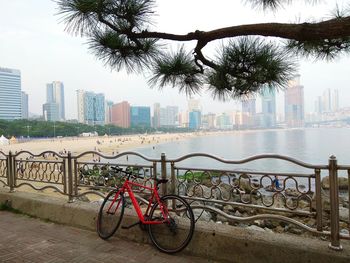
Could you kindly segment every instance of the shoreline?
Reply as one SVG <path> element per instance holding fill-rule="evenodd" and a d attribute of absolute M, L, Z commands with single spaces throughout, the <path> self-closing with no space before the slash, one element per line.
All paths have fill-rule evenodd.
<path fill-rule="evenodd" d="M 127 151 L 132 151 L 135 149 L 146 146 L 156 147 L 157 145 L 169 142 L 185 140 L 193 138 L 207 136 L 230 135 L 259 132 L 282 131 L 295 130 L 293 129 L 259 129 L 255 130 L 242 130 L 202 131 L 182 133 L 167 133 L 145 134 L 122 135 L 112 136 L 107 136 L 75 137 L 50 138 L 34 139 L 23 142 L 18 142 L 7 145 L 0 145 L 0 152 L 8 154 L 10 150 L 13 154 L 23 150 L 28 151 L 34 154 L 39 154 L 46 151 L 52 151 L 63 154 L 70 152 L 73 154 L 79 154 L 88 151 L 95 151 L 103 153 L 105 155 L 113 155 Z M 306 128 L 297 128 L 300 129 L 308 129 Z"/>
<path fill-rule="evenodd" d="M 45 139 L 37 139 L 24 142 L 19 142 L 7 145 L 0 145 L 0 151 L 6 154 L 10 152 L 15 153 L 22 151 L 28 151 L 34 154 L 40 154 L 46 151 L 52 151 L 63 154 L 70 152 L 73 154 L 79 154 L 88 151 L 93 151 L 114 155 L 126 151 L 133 150 L 146 145 L 154 147 L 159 144 L 176 141 L 185 140 L 201 136 L 215 135 L 227 133 L 219 131 L 220 132 L 201 132 L 179 133 L 145 134 L 109 136 L 79 137 L 69 137 Z"/>

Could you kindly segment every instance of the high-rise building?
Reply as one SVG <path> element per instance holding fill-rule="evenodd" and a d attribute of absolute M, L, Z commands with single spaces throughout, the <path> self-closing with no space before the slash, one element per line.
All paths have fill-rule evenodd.
<path fill-rule="evenodd" d="M 297 76 L 294 80 L 289 83 L 288 87 L 285 92 L 285 119 L 287 126 L 292 127 L 302 127 L 304 124 L 304 88 L 300 83 L 300 75 L 297 75 Z"/>
<path fill-rule="evenodd" d="M 126 101 L 122 101 L 124 102 L 118 103 L 112 106 L 112 123 L 117 126 L 124 128 L 129 128 L 130 126 L 130 104 Z"/>
<path fill-rule="evenodd" d="M 323 93 L 323 108 L 322 106 L 323 112 L 329 112 L 333 111 L 331 109 L 331 91 L 330 89 L 326 89 Z"/>
<path fill-rule="evenodd" d="M 254 98 L 248 98 L 250 99 L 243 100 L 242 103 L 242 112 L 245 117 L 246 115 L 246 118 L 244 120 L 244 126 L 249 127 L 256 126 L 255 120 L 256 118 L 256 99 Z"/>
<path fill-rule="evenodd" d="M 59 113 L 59 106 L 58 104 L 53 102 L 51 102 L 43 104 L 43 116 L 46 121 L 58 121 L 60 120 Z"/>
<path fill-rule="evenodd" d="M 208 118 L 207 116 L 208 120 L 208 128 L 210 129 L 214 129 L 216 124 L 216 114 L 214 113 L 209 113 L 207 114 Z"/>
<path fill-rule="evenodd" d="M 153 107 L 153 127 L 155 128 L 159 128 L 160 126 L 160 105 L 159 103 L 155 103 Z"/>
<path fill-rule="evenodd" d="M 84 91 L 82 90 L 76 90 L 77 94 L 77 102 L 78 118 L 78 122 L 81 123 L 85 123 L 84 108 Z"/>
<path fill-rule="evenodd" d="M 339 108 L 339 93 L 337 89 L 332 89 L 334 90 L 327 88 L 329 89 L 324 90 L 322 96 L 318 96 L 316 101 L 315 102 L 315 113 L 318 114 L 333 112 L 335 112 L 340 109 Z"/>
<path fill-rule="evenodd" d="M 189 126 L 189 112 L 187 111 L 183 111 L 179 113 L 178 118 L 179 125 L 180 127 L 184 127 L 185 128 Z"/>
<path fill-rule="evenodd" d="M 100 93 L 97 94 L 93 92 L 85 92 L 84 95 L 84 119 L 86 124 L 93 125 L 104 125 L 105 121 L 105 98 L 104 94 Z"/>
<path fill-rule="evenodd" d="M 89 92 L 81 90 L 77 90 L 77 102 L 78 118 L 78 122 L 87 124 L 92 125 L 105 125 L 105 110 L 106 112 L 105 103 L 105 98 L 104 94 L 100 93 Z"/>
<path fill-rule="evenodd" d="M 339 110 L 339 93 L 337 89 L 335 89 L 332 91 L 331 104 L 331 110 L 334 112 L 338 110 Z"/>
<path fill-rule="evenodd" d="M 6 68 L 0 68 L 0 119 L 9 120 L 19 119 L 22 118 L 21 101 L 21 74 L 19 70 Z"/>
<path fill-rule="evenodd" d="M 58 81 L 54 81 L 51 83 L 46 84 L 47 98 L 47 103 L 54 103 L 58 104 L 59 112 L 59 119 L 61 120 L 65 120 L 65 107 L 64 90 L 64 86 L 62 82 Z"/>
<path fill-rule="evenodd" d="M 263 92 L 261 97 L 262 109 L 262 120 L 261 126 L 264 128 L 268 128 L 275 127 L 276 125 L 276 105 L 275 90 L 272 88 L 267 87 Z"/>
<path fill-rule="evenodd" d="M 190 112 L 189 113 L 189 126 L 187 126 L 191 129 L 195 129 L 196 130 L 200 128 L 201 126 L 201 112 L 199 111 L 192 111 Z"/>
<path fill-rule="evenodd" d="M 150 107 L 144 106 L 134 106 L 130 107 L 130 125 L 133 127 L 151 127 L 151 122 Z"/>
<path fill-rule="evenodd" d="M 105 105 L 105 124 L 110 124 L 112 121 L 112 112 L 113 102 L 111 101 L 106 100 Z"/>
<path fill-rule="evenodd" d="M 29 115 L 28 102 L 28 94 L 23 91 L 21 93 L 21 112 L 22 110 L 21 117 L 23 119 L 28 119 Z"/>
<path fill-rule="evenodd" d="M 252 116 L 254 116 L 256 113 L 256 100 L 255 98 L 252 98 L 244 100 L 242 102 L 242 112 L 247 113 Z"/>
<path fill-rule="evenodd" d="M 230 116 L 225 113 L 222 113 L 216 117 L 216 124 L 217 128 L 222 129 L 232 129 L 232 124 Z"/>
<path fill-rule="evenodd" d="M 202 128 L 205 129 L 213 129 L 215 128 L 216 120 L 216 114 L 214 113 L 209 113 L 202 116 Z"/>
<path fill-rule="evenodd" d="M 178 125 L 178 107 L 176 106 L 168 106 L 165 108 L 160 108 L 160 126 L 163 127 L 174 127 Z"/>

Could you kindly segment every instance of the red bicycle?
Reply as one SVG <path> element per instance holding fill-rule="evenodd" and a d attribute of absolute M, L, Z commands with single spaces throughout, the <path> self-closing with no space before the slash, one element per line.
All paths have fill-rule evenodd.
<path fill-rule="evenodd" d="M 193 212 L 189 204 L 181 197 L 177 195 L 167 195 L 160 197 L 158 193 L 159 184 L 167 183 L 168 179 L 154 179 L 154 183 L 152 187 L 145 186 L 130 180 L 130 176 L 143 178 L 129 171 L 114 167 L 113 169 L 119 173 L 124 173 L 126 177 L 125 181 L 121 187 L 111 191 L 104 200 L 100 208 L 97 221 L 97 231 L 99 236 L 103 239 L 108 239 L 114 234 L 120 225 L 124 214 L 124 210 L 126 206 L 125 195 L 129 196 L 132 204 L 138 216 L 139 221 L 129 226 L 121 226 L 125 229 L 128 229 L 139 224 L 147 229 L 150 238 L 153 244 L 161 251 L 167 253 L 175 253 L 180 251 L 188 245 L 193 235 L 195 226 L 195 221 Z M 139 189 L 143 188 L 151 192 L 145 213 L 143 213 L 139 204 L 134 194 L 132 187 L 135 187 Z"/>

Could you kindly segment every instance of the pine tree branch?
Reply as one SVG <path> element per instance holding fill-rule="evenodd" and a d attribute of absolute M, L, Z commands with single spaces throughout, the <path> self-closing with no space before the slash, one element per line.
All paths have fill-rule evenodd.
<path fill-rule="evenodd" d="M 339 38 L 346 36 L 350 36 L 350 16 L 347 17 L 332 19 L 325 21 L 314 23 L 302 23 L 298 24 L 282 23 L 270 23 L 252 24 L 235 26 L 217 29 L 210 31 L 199 31 L 191 32 L 185 35 L 173 34 L 162 32 L 152 32 L 146 30 L 138 33 L 134 32 L 131 35 L 137 38 L 154 38 L 177 41 L 186 41 L 199 40 L 207 43 L 216 40 L 241 36 L 256 36 L 275 37 L 288 39 L 292 39 L 300 41 L 315 40 Z"/>

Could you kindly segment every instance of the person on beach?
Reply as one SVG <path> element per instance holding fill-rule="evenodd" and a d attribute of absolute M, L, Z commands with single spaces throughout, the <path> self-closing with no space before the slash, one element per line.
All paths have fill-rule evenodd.
<path fill-rule="evenodd" d="M 277 175 L 274 176 L 273 184 L 273 188 L 276 190 L 280 189 L 279 180 Z"/>

